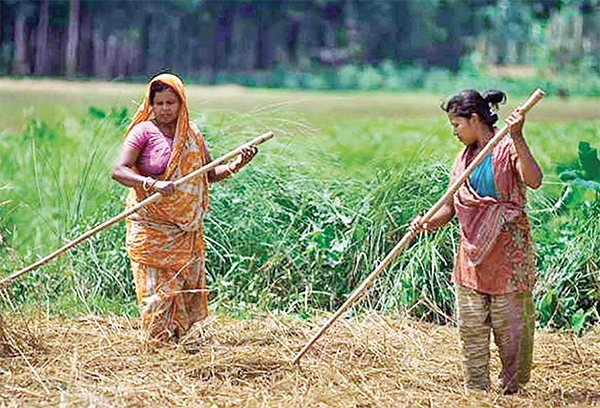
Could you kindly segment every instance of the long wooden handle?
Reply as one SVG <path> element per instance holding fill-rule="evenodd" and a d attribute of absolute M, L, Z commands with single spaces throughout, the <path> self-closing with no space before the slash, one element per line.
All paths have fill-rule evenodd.
<path fill-rule="evenodd" d="M 0 288 L 22 275 L 31 271 L 45 264 L 67 250 L 86 240 L 94 235 L 137 211 L 147 205 L 160 199 L 162 193 L 155 193 L 127 210 L 84 233 L 45 257 L 27 267 L 15 272 L 0 280 Z M 210 163 L 175 181 L 174 184 L 177 186 L 202 173 L 209 171 L 219 164 L 232 158 L 240 154 L 243 149 L 259 145 L 273 137 L 273 132 L 270 131 L 261 135 L 230 152 L 214 160 Z"/>
<path fill-rule="evenodd" d="M 327 321 L 304 346 L 296 356 L 293 361 L 294 364 L 299 362 L 302 357 L 308 350 L 332 324 L 336 320 L 362 295 L 364 291 L 371 283 L 384 269 L 412 240 L 417 233 L 409 230 L 395 246 L 352 294 L 349 297 L 343 304 Z M 454 194 L 465 180 L 469 177 L 472 171 L 501 140 L 509 131 L 508 125 L 505 125 L 486 145 L 478 155 L 473 160 L 463 173 L 453 184 L 448 187 L 447 191 L 430 209 L 422 218 L 423 222 L 427 222 L 442 206 L 446 200 Z M 527 113 L 545 94 L 541 89 L 537 89 L 521 107 L 523 113 Z"/>

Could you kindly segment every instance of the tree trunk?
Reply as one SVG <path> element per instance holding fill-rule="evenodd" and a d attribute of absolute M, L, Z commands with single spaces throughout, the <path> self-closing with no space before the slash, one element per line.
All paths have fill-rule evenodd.
<path fill-rule="evenodd" d="M 256 69 L 268 69 L 273 68 L 273 64 L 274 58 L 273 54 L 274 46 L 273 48 L 274 42 L 270 35 L 269 36 L 275 21 L 273 10 L 269 10 L 268 12 L 262 12 L 259 14 L 258 25 L 258 42 L 256 51 L 257 53 L 256 60 L 257 58 L 257 64 Z"/>
<path fill-rule="evenodd" d="M 258 30 L 257 23 L 258 19 L 255 15 L 255 11 L 250 5 L 239 5 L 233 18 L 232 31 L 232 47 L 230 61 L 230 65 L 236 72 L 253 70 L 256 66 Z"/>
<path fill-rule="evenodd" d="M 193 71 L 201 74 L 206 82 L 211 82 L 212 68 L 214 65 L 215 52 L 214 54 L 215 41 L 213 36 L 216 31 L 217 22 L 210 13 L 212 9 L 208 8 L 206 12 L 210 17 L 203 19 L 197 28 L 194 37 L 197 38 L 197 47 L 194 59 L 194 67 Z"/>
<path fill-rule="evenodd" d="M 93 76 L 103 78 L 108 78 L 108 69 L 106 68 L 107 64 L 106 57 L 105 44 L 102 27 L 94 27 L 92 36 L 93 50 Z"/>
<path fill-rule="evenodd" d="M 323 23 L 322 18 L 316 10 L 312 9 L 312 10 L 307 11 L 301 20 L 298 33 L 298 41 L 296 45 L 297 60 L 298 68 L 302 71 L 306 71 L 310 69 L 311 62 L 321 44 L 318 37 Z"/>
<path fill-rule="evenodd" d="M 139 45 L 140 50 L 139 51 L 140 58 L 139 69 L 139 73 L 146 75 L 150 70 L 150 61 L 151 35 L 150 31 L 152 26 L 152 14 L 148 12 L 144 15 L 142 22 Z"/>
<path fill-rule="evenodd" d="M 49 16 L 49 0 L 40 0 L 41 2 L 39 22 L 37 29 L 34 73 L 37 75 L 42 75 L 47 74 L 47 58 L 48 38 Z"/>
<path fill-rule="evenodd" d="M 170 16 L 159 11 L 152 17 L 148 31 L 149 35 L 149 39 L 147 53 L 147 66 L 144 74 L 155 74 L 166 69 L 173 55 L 173 48 L 168 41 L 171 34 L 171 21 Z"/>
<path fill-rule="evenodd" d="M 172 51 L 171 58 L 167 63 L 170 68 L 176 73 L 181 71 L 182 64 L 181 45 L 182 32 L 181 15 L 173 15 L 170 21 L 170 29 L 169 29 L 171 41 L 170 40 Z"/>
<path fill-rule="evenodd" d="M 105 68 L 105 78 L 113 79 L 121 75 L 123 62 L 119 56 L 119 39 L 116 33 L 111 33 L 108 37 L 105 44 L 105 56 L 104 60 Z"/>
<path fill-rule="evenodd" d="M 29 72 L 27 58 L 27 41 L 25 29 L 26 29 L 26 20 L 27 16 L 26 11 L 26 6 L 23 2 L 16 5 L 17 11 L 16 10 L 15 33 L 15 56 L 12 63 L 12 73 L 16 75 L 27 75 Z"/>
<path fill-rule="evenodd" d="M 77 71 L 77 54 L 79 39 L 79 24 L 80 4 L 80 0 L 70 0 L 69 7 L 69 20 L 68 33 L 66 57 L 66 72 L 67 76 L 72 77 L 76 75 Z"/>
<path fill-rule="evenodd" d="M 81 13 L 80 46 L 80 51 L 78 54 L 78 59 L 76 71 L 88 76 L 92 76 L 94 72 L 93 61 L 94 52 L 92 38 L 92 13 L 88 10 L 83 9 Z"/>
<path fill-rule="evenodd" d="M 227 67 L 227 63 L 228 55 L 227 50 L 229 45 L 231 34 L 231 10 L 222 4 L 221 3 L 216 16 L 216 24 L 214 25 L 213 42 L 213 63 L 211 67 L 213 79 L 216 73 L 214 70 Z"/>

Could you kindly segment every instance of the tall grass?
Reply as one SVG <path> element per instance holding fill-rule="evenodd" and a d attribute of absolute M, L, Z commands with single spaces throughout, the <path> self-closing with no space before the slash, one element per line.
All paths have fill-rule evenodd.
<path fill-rule="evenodd" d="M 247 115 L 211 111 L 196 118 L 215 157 L 268 129 L 276 130 L 276 139 L 262 146 L 256 160 L 233 178 L 212 186 L 210 211 L 205 222 L 206 253 L 212 308 L 241 317 L 254 308 L 308 316 L 318 310 L 337 308 L 404 234 L 411 218 L 424 212 L 443 194 L 454 154 L 461 148 L 441 131 L 444 121 L 418 120 L 349 119 L 318 130 L 273 106 Z M 0 139 L 2 174 L 0 196 L 0 232 L 3 237 L 2 268 L 4 273 L 28 263 L 122 210 L 125 189 L 109 178 L 122 138 L 126 113 L 93 110 L 84 118 L 51 127 L 30 117 L 22 135 L 4 133 Z M 553 167 L 573 161 L 562 153 L 564 140 L 588 136 L 590 124 L 567 124 L 555 143 L 540 136 L 557 130 L 555 125 L 532 123 L 528 125 L 534 151 L 560 152 L 539 157 L 547 176 L 544 189 L 531 195 L 530 207 L 538 256 L 539 282 L 535 296 L 540 325 L 578 328 L 579 333 L 598 320 L 598 247 L 600 243 L 598 206 L 559 206 L 565 185 L 559 182 Z M 136 314 L 132 284 L 123 247 L 125 226 L 121 223 L 78 246 L 70 255 L 17 281 L 3 295 L 5 306 L 43 305 L 65 314 L 107 312 Z M 449 278 L 457 243 L 455 224 L 435 233 L 418 237 L 377 280 L 362 305 L 386 311 L 406 310 L 420 318 L 441 323 L 452 320 L 454 295 Z"/>
<path fill-rule="evenodd" d="M 110 172 L 115 160 L 118 146 L 113 141 L 123 132 L 127 111 L 105 113 L 91 109 L 89 115 L 78 121 L 72 118 L 54 125 L 39 121 L 33 112 L 27 116 L 22 135 L 4 133 L 0 139 L 3 189 L 0 200 L 6 203 L 0 210 L 0 223 L 3 229 L 10 232 L 3 244 L 3 269 L 7 271 L 30 263 L 67 242 L 110 213 L 112 197 L 124 195 L 110 179 Z M 84 305 L 88 298 L 102 304 L 104 296 L 120 283 L 114 279 L 102 279 L 103 270 L 111 270 L 118 263 L 114 260 L 92 263 L 95 258 L 103 258 L 97 252 L 118 233 L 123 234 L 123 228 L 107 232 L 97 245 L 83 244 L 73 252 L 71 257 L 63 257 L 49 267 L 35 271 L 28 278 L 12 284 L 9 298 L 15 303 L 59 305 L 59 309 L 70 310 L 77 304 Z M 77 253 L 86 252 L 88 267 L 80 268 Z M 116 258 L 124 258 L 119 243 Z M 17 251 L 21 255 L 17 261 L 14 255 Z M 128 279 L 123 282 L 128 286 Z"/>

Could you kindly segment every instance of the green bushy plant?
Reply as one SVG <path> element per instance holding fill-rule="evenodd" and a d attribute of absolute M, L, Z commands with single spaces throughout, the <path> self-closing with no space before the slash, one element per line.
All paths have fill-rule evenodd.
<path fill-rule="evenodd" d="M 337 72 L 337 85 L 338 89 L 347 90 L 352 89 L 356 89 L 358 84 L 358 80 L 360 72 L 360 68 L 353 64 L 348 64 L 341 67 Z"/>
<path fill-rule="evenodd" d="M 300 134 L 299 129 L 287 129 L 296 137 L 276 139 L 247 168 L 228 181 L 212 186 L 211 205 L 205 224 L 207 266 L 212 308 L 241 315 L 249 308 L 276 310 L 307 316 L 320 309 L 335 310 L 405 233 L 411 217 L 427 210 L 445 191 L 451 158 L 405 157 L 418 149 L 415 141 L 427 139 L 441 151 L 452 143 L 423 132 L 422 120 L 404 120 L 401 125 L 384 120 L 357 119 L 334 125 L 318 134 L 319 144 L 312 135 Z M 51 126 L 30 118 L 23 134 L 1 136 L 3 173 L 12 175 L 0 181 L 19 191 L 0 189 L 0 208 L 3 236 L 19 257 L 3 264 L 3 273 L 19 268 L 82 232 L 120 212 L 125 191 L 108 177 L 126 124 L 124 111 L 91 110 L 86 117 Z M 595 190 L 586 189 L 569 180 L 564 188 L 586 191 L 587 196 L 567 196 L 551 183 L 540 192 L 533 192 L 530 207 L 538 259 L 539 281 L 535 295 L 539 324 L 544 327 L 570 328 L 580 334 L 598 319 L 598 249 L 600 245 L 598 207 L 593 205 Z M 10 287 L 10 297 L 15 306 L 39 302 L 66 311 L 135 313 L 134 294 L 123 245 L 125 225 L 119 224 L 89 240 L 52 264 L 31 273 Z M 408 310 L 414 316 L 438 323 L 452 320 L 454 293 L 448 279 L 456 247 L 456 226 L 451 226 L 429 235 L 422 235 L 390 265 L 368 291 L 365 306 L 388 311 Z M 258 127 L 282 128 L 291 125 L 287 117 L 275 123 L 268 113 L 216 120 L 207 112 L 200 123 L 210 148 L 218 144 L 223 151 L 236 146 Z M 531 123 L 529 134 L 536 141 L 541 130 L 581 134 L 595 130 L 591 125 L 560 127 Z M 582 164 L 575 161 L 568 164 L 578 177 L 589 177 Z M 61 161 L 64 154 L 80 158 L 79 164 Z M 553 161 L 541 155 L 545 166 Z M 31 218 L 48 221 L 31 223 Z"/>
<path fill-rule="evenodd" d="M 578 160 L 566 167 L 561 165 L 559 178 L 565 185 L 560 199 L 551 212 L 542 214 L 546 228 L 536 239 L 540 244 L 539 264 L 541 272 L 538 286 L 537 307 L 540 324 L 555 327 L 570 327 L 574 333 L 581 334 L 592 324 L 600 319 L 600 259 L 598 255 L 600 247 L 600 182 L 600 162 L 596 151 L 586 142 L 579 142 Z"/>
<path fill-rule="evenodd" d="M 365 66 L 360 72 L 358 76 L 358 81 L 357 86 L 359 90 L 367 91 L 381 89 L 384 79 L 383 75 L 379 71 L 376 67 L 370 66 Z"/>
<path fill-rule="evenodd" d="M 122 138 L 127 114 L 127 110 L 112 110 L 108 112 L 93 108 L 80 120 L 70 119 L 52 126 L 38 120 L 32 112 L 26 119 L 22 135 L 6 133 L 0 139 L 1 149 L 2 177 L 0 183 L 11 187 L 0 191 L 0 202 L 11 201 L 11 206 L 2 206 L 2 225 L 15 225 L 15 233 L 11 235 L 10 247 L 13 255 L 3 266 L 8 272 L 34 262 L 42 254 L 48 253 L 69 241 L 82 225 L 94 218 L 94 214 L 115 196 L 111 188 L 112 183 L 108 169 L 112 168 L 117 152 L 118 143 L 112 142 L 113 138 Z M 37 270 L 10 287 L 12 298 L 27 303 L 32 299 L 44 303 L 67 299 L 76 299 L 72 279 L 77 269 L 73 269 L 74 258 L 65 255 L 51 265 Z M 98 270 L 88 269 L 88 276 L 93 279 Z M 96 296 L 97 301 L 103 296 Z"/>

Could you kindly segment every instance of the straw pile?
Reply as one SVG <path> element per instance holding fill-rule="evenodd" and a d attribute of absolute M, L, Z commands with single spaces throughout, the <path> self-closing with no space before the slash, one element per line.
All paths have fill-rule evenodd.
<path fill-rule="evenodd" d="M 144 341 L 137 321 L 119 317 L 89 317 L 67 320 L 45 316 L 4 318 L 4 338 L 0 360 L 0 406 L 5 407 L 186 407 L 346 407 L 363 408 L 388 407 L 521 407 L 600 406 L 600 333 L 590 333 L 581 339 L 560 333 L 537 333 L 532 382 L 517 396 L 504 397 L 494 390 L 486 394 L 464 390 L 455 328 L 448 326 L 439 326 L 377 314 L 370 314 L 359 320 L 338 320 L 304 357 L 299 368 L 289 362 L 323 321 L 301 322 L 275 316 L 258 316 L 251 320 L 240 321 L 221 317 L 212 317 L 194 329 L 194 334 L 179 344 L 155 348 Z M 498 375 L 497 352 L 493 350 L 492 373 Z"/>

